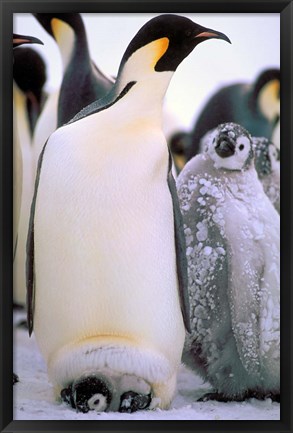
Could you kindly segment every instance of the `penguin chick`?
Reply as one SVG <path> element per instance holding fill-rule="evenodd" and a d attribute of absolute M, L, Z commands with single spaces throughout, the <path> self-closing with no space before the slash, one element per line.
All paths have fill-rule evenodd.
<path fill-rule="evenodd" d="M 280 149 L 271 142 L 271 141 L 264 137 L 252 137 L 255 157 L 255 167 L 259 178 L 263 186 L 265 192 L 276 209 L 280 214 Z M 207 151 L 211 137 L 216 132 L 216 128 L 207 132 L 202 138 L 199 145 L 200 153 Z"/>
<path fill-rule="evenodd" d="M 222 401 L 237 400 L 253 397 L 263 398 L 268 395 L 279 400 L 280 388 L 280 314 L 279 308 L 280 286 L 280 218 L 264 191 L 254 166 L 252 138 L 245 129 L 238 125 L 232 123 L 219 125 L 209 137 L 207 151 L 198 155 L 188 162 L 177 179 L 178 194 L 183 216 L 187 247 L 188 273 L 188 286 L 191 308 L 191 322 L 192 332 L 186 338 L 183 355 L 183 361 L 211 383 L 216 392 L 203 397 L 204 400 L 215 399 Z"/>
<path fill-rule="evenodd" d="M 173 15 L 162 15 L 151 20 L 142 27 L 130 43 L 123 56 L 114 87 L 107 96 L 86 107 L 67 124 L 52 134 L 44 147 L 40 157 L 27 246 L 27 275 L 29 332 L 34 331 L 38 344 L 47 364 L 49 377 L 54 385 L 56 395 L 90 371 L 112 383 L 127 376 L 136 380 L 126 380 L 113 395 L 113 401 L 125 408 L 123 394 L 133 392 L 139 394 L 138 400 L 133 394 L 129 394 L 134 409 L 148 405 L 149 394 L 162 410 L 169 407 L 175 391 L 177 374 L 180 363 L 186 329 L 190 329 L 184 234 L 175 183 L 172 173 L 172 161 L 162 129 L 162 101 L 172 76 L 180 63 L 199 43 L 211 38 L 228 39 L 225 35 L 199 25 L 184 17 Z"/>
<path fill-rule="evenodd" d="M 255 154 L 255 166 L 260 180 L 263 186 L 265 192 L 274 206 L 276 210 L 280 213 L 280 151 L 278 147 L 274 145 L 271 141 L 264 137 L 253 137 L 253 143 Z"/>
<path fill-rule="evenodd" d="M 187 160 L 191 159 L 195 154 L 199 153 L 199 144 L 202 137 L 209 131 L 221 124 L 227 122 L 232 122 L 240 124 L 245 128 L 254 136 L 264 136 L 271 140 L 274 135 L 278 148 L 280 139 L 278 135 L 280 118 L 280 69 L 267 69 L 262 71 L 253 83 L 238 83 L 226 86 L 220 89 L 209 99 L 196 120 L 195 124 L 191 133 L 191 144 L 187 150 Z"/>
<path fill-rule="evenodd" d="M 33 14 L 38 21 L 42 26 L 54 39 L 58 45 L 62 58 L 64 73 L 61 85 L 58 103 L 58 127 L 66 123 L 83 108 L 108 93 L 114 84 L 114 80 L 102 73 L 96 65 L 92 61 L 90 57 L 85 27 L 80 13 L 63 13 L 57 14 L 41 13 Z"/>

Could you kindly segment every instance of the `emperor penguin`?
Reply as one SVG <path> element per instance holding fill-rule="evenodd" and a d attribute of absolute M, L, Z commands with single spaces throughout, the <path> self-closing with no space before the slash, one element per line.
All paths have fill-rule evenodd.
<path fill-rule="evenodd" d="M 173 73 L 184 58 L 200 43 L 212 37 L 230 41 L 224 34 L 201 26 L 182 16 L 168 14 L 155 17 L 144 25 L 133 38 L 123 55 L 115 85 L 107 96 L 85 108 L 68 123 L 54 132 L 45 145 L 40 156 L 27 245 L 27 276 L 29 333 L 34 330 L 36 339 L 47 365 L 49 379 L 53 384 L 56 397 L 83 412 L 90 410 L 127 412 L 156 407 L 167 410 L 176 390 L 176 379 L 185 337 L 185 328 L 189 329 L 189 303 L 186 289 L 187 273 L 184 236 L 175 183 L 172 173 L 172 161 L 162 129 L 162 101 Z"/>
<path fill-rule="evenodd" d="M 255 166 L 260 180 L 263 186 L 265 192 L 274 206 L 276 210 L 280 213 L 280 148 L 276 146 L 273 142 L 264 137 L 252 137 L 255 154 Z"/>
<path fill-rule="evenodd" d="M 262 70 L 253 82 L 241 82 L 225 86 L 216 91 L 207 101 L 203 109 L 196 120 L 191 135 L 191 143 L 187 150 L 187 161 L 199 152 L 199 145 L 200 141 L 205 134 L 220 124 L 228 122 L 238 123 L 248 130 L 252 136 L 263 136 L 273 141 L 277 147 L 280 147 L 280 135 L 279 131 L 280 117 L 280 70 L 275 68 Z"/>
<path fill-rule="evenodd" d="M 188 266 L 188 287 L 190 302 L 191 333 L 187 335 L 182 360 L 214 386 L 214 392 L 205 395 L 201 400 L 215 399 L 220 401 L 241 400 L 252 397 L 261 399 L 269 397 L 276 401 L 280 401 L 280 217 L 264 191 L 255 169 L 253 142 L 249 133 L 239 125 L 230 123 L 219 125 L 210 136 L 206 152 L 197 155 L 187 163 L 177 179 L 178 196 L 183 216 Z"/>
<path fill-rule="evenodd" d="M 27 98 L 20 82 L 24 82 L 20 77 L 21 73 L 27 76 L 23 62 L 19 62 L 19 57 L 17 53 L 22 49 L 14 51 L 14 62 L 13 69 L 18 71 L 18 82 L 14 81 L 13 86 L 13 237 L 14 259 L 14 276 L 17 268 L 22 275 L 21 286 L 18 291 L 14 285 L 14 302 L 18 304 L 24 305 L 26 297 L 25 268 L 25 248 L 28 227 L 30 202 L 28 203 L 27 214 L 27 222 L 22 236 L 20 227 L 22 218 L 22 211 L 24 204 L 21 202 L 26 194 L 26 186 L 23 185 L 26 177 L 27 164 L 26 155 L 30 151 L 31 137 L 31 133 L 28 110 L 27 109 Z M 13 34 L 13 49 L 24 44 L 44 44 L 38 38 L 16 34 Z M 16 257 L 17 245 L 23 243 L 23 259 L 22 266 L 16 266 Z M 31 193 L 30 200 L 32 200 L 33 188 L 33 184 L 31 184 Z M 16 292 L 20 294 L 16 297 Z"/>

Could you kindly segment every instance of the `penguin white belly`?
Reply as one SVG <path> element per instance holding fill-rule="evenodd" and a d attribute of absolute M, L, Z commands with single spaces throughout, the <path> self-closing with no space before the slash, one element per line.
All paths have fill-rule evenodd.
<path fill-rule="evenodd" d="M 107 366 L 116 371 L 138 375 L 150 382 L 164 382 L 175 374 L 180 362 L 185 333 L 179 302 L 175 249 L 172 199 L 167 185 L 168 155 L 167 146 L 160 131 L 150 129 L 147 138 L 133 125 L 131 130 L 124 131 L 112 125 L 111 138 L 96 133 L 94 143 L 92 137 L 99 129 L 89 118 L 83 119 L 85 128 L 77 128 L 78 122 L 57 131 L 46 147 L 39 184 L 35 217 L 35 250 L 36 286 L 35 331 L 38 342 L 47 362 L 52 381 L 61 383 L 68 382 L 88 369 L 102 369 Z M 99 115 L 102 126 L 105 117 Z M 123 141 L 124 133 L 128 141 Z M 78 139 L 81 129 L 80 144 Z"/>

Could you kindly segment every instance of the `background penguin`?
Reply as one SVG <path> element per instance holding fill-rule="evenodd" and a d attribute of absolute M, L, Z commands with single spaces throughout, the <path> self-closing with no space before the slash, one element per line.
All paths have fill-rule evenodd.
<path fill-rule="evenodd" d="M 87 396 L 87 405 L 95 410 L 93 398 L 98 394 L 97 410 L 134 410 L 150 407 L 168 408 L 175 392 L 177 374 L 185 336 L 184 325 L 189 329 L 189 307 L 186 289 L 186 260 L 181 218 L 175 184 L 171 170 L 171 158 L 162 129 L 162 101 L 173 73 L 184 58 L 201 42 L 210 38 L 229 39 L 223 34 L 200 26 L 186 18 L 173 15 L 163 15 L 153 19 L 143 26 L 128 46 L 121 62 L 115 86 L 106 97 L 85 108 L 69 123 L 52 134 L 44 148 L 40 158 L 27 247 L 28 255 L 27 273 L 29 308 L 28 316 L 30 333 L 34 330 L 40 348 L 47 363 L 49 378 L 53 382 L 56 396 L 61 396 L 72 406 L 79 407 L 79 389 L 89 388 L 88 375 L 99 380 Z M 106 389 L 111 392 L 111 399 L 107 396 Z"/>
<path fill-rule="evenodd" d="M 17 79 L 13 84 L 13 172 L 14 216 L 13 228 L 14 234 L 14 303 L 24 305 L 26 297 L 25 268 L 25 247 L 28 228 L 29 212 L 30 203 L 28 203 L 27 210 L 27 222 L 24 231 L 22 231 L 22 225 L 24 205 L 23 202 L 27 193 L 27 172 L 30 168 L 31 134 L 30 119 L 27 102 L 27 92 L 33 93 L 35 89 L 33 82 L 39 75 L 39 70 L 32 62 L 28 65 L 23 57 L 23 50 L 28 54 L 24 47 L 14 51 L 14 57 L 13 72 Z M 23 44 L 42 43 L 39 39 L 29 36 L 13 34 L 13 48 L 18 47 Z M 22 266 L 19 262 L 19 258 L 15 256 L 22 250 Z M 33 184 L 31 180 L 30 191 L 30 201 L 32 200 L 33 188 Z M 18 285 L 16 283 L 16 273 L 21 277 Z M 32 76 L 32 82 L 29 77 L 30 73 Z"/>
<path fill-rule="evenodd" d="M 274 206 L 276 210 L 280 213 L 280 149 L 275 146 L 271 141 L 264 137 L 252 137 L 253 141 L 254 148 L 255 154 L 255 166 L 260 180 L 263 186 L 265 192 Z"/>
<path fill-rule="evenodd" d="M 17 247 L 18 231 L 19 219 L 21 206 L 22 186 L 22 177 L 23 173 L 22 162 L 22 157 L 20 145 L 20 139 L 19 132 L 17 129 L 18 124 L 16 123 L 18 118 L 24 118 L 20 113 L 24 108 L 21 102 L 18 105 L 18 101 L 14 100 L 13 109 L 13 238 L 14 258 L 15 260 L 15 252 Z M 21 35 L 13 33 L 13 49 L 20 46 L 24 44 L 29 44 L 33 43 L 44 44 L 39 39 L 34 37 L 30 36 Z M 19 380 L 18 376 L 13 372 L 13 385 L 20 381 Z M 18 91 L 18 95 L 22 92 Z"/>
<path fill-rule="evenodd" d="M 268 69 L 261 73 L 253 84 L 239 83 L 223 87 L 211 97 L 204 107 L 201 113 L 197 119 L 191 135 L 191 143 L 187 153 L 187 161 L 199 152 L 199 143 L 202 137 L 210 130 L 216 127 L 221 123 L 230 122 L 238 123 L 248 130 L 254 136 L 263 136 L 269 139 L 274 135 L 275 144 L 279 147 L 279 137 L 277 133 L 279 129 L 280 109 L 280 69 Z"/>
<path fill-rule="evenodd" d="M 254 167 L 252 139 L 247 131 L 238 125 L 232 123 L 218 126 L 210 137 L 207 152 L 198 155 L 188 162 L 178 177 L 177 185 L 186 236 L 188 267 L 188 284 L 191 308 L 191 334 L 187 335 L 183 356 L 183 361 L 211 383 L 215 389 L 215 393 L 204 396 L 202 400 L 215 399 L 222 401 L 239 400 L 251 397 L 261 398 L 270 397 L 279 402 L 280 386 L 280 326 L 279 307 L 280 285 L 280 217 L 264 192 Z"/>

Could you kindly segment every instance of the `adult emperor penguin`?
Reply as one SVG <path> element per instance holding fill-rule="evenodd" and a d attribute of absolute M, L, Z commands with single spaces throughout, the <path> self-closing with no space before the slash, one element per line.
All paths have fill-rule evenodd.
<path fill-rule="evenodd" d="M 21 235 L 19 235 L 19 224 L 22 205 L 23 207 L 22 201 L 26 189 L 23 185 L 23 181 L 25 174 L 26 167 L 24 167 L 24 154 L 31 141 L 29 119 L 26 103 L 26 96 L 22 89 L 14 81 L 13 88 L 13 235 L 14 257 L 14 270 L 16 269 L 15 258 L 17 244 L 19 244 Z M 21 291 L 24 296 L 16 297 L 14 295 L 14 301 L 21 304 L 25 303 L 26 294 L 25 285 L 25 246 L 28 228 L 29 212 L 29 208 L 28 210 L 27 224 L 24 231 L 23 258 L 23 264 L 22 268 L 23 274 Z M 16 34 L 13 34 L 13 48 L 19 47 L 20 45 L 37 43 L 38 44 L 44 44 L 38 38 Z M 17 58 L 14 63 L 14 69 L 19 68 L 17 52 L 21 50 L 16 50 L 13 56 Z M 33 192 L 31 184 L 31 194 Z"/>
<path fill-rule="evenodd" d="M 189 305 L 186 289 L 187 269 L 181 218 L 175 184 L 171 170 L 171 158 L 161 127 L 163 98 L 173 73 L 184 58 L 200 43 L 211 38 L 229 39 L 221 33 L 201 26 L 184 17 L 175 15 L 161 15 L 151 20 L 142 27 L 130 43 L 122 59 L 115 86 L 106 98 L 90 105 L 70 122 L 51 135 L 41 154 L 32 209 L 28 245 L 28 267 L 29 331 L 34 330 L 37 341 L 47 364 L 49 377 L 54 385 L 56 396 L 60 396 L 73 407 L 85 412 L 91 409 L 129 412 L 150 407 L 168 408 L 175 391 L 177 371 L 180 363 L 185 334 L 184 325 L 189 330 Z"/>
<path fill-rule="evenodd" d="M 206 152 L 198 155 L 188 162 L 177 179 L 178 194 L 183 216 L 186 239 L 188 267 L 188 286 L 191 308 L 191 332 L 186 338 L 183 356 L 183 361 L 213 385 L 215 392 L 206 395 L 200 400 L 215 399 L 222 401 L 241 400 L 251 397 L 260 398 L 270 397 L 279 402 L 280 394 L 280 313 L 279 308 L 280 284 L 280 217 L 264 192 L 254 165 L 252 138 L 246 130 L 238 125 L 231 123 L 219 125 L 210 136 Z"/>

